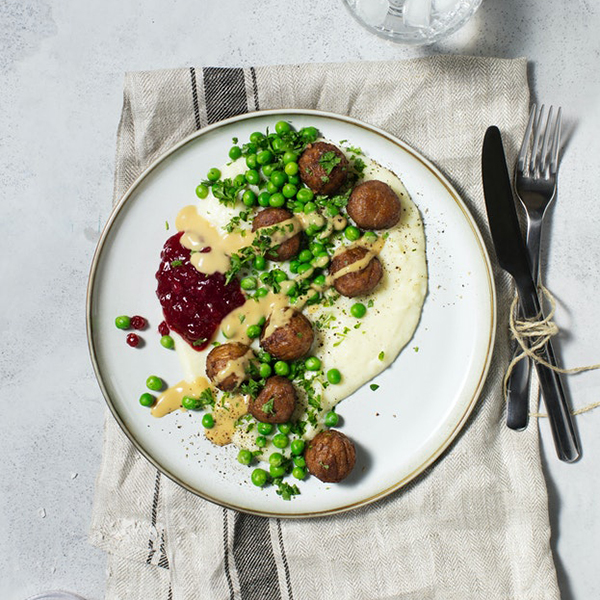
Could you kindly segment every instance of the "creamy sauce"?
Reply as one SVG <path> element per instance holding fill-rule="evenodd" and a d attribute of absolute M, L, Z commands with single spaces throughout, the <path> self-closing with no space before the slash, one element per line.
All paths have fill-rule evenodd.
<path fill-rule="evenodd" d="M 363 240 L 351 246 L 341 247 L 335 252 L 338 256 L 344 252 L 354 247 L 360 247 L 365 248 L 367 252 L 364 257 L 340 269 L 326 278 L 327 285 L 331 286 L 339 278 L 351 273 L 354 273 L 362 270 L 367 267 L 371 260 L 381 252 L 385 243 L 385 238 L 379 236 L 375 241 L 371 242 Z"/>
<path fill-rule="evenodd" d="M 216 445 L 223 446 L 232 442 L 236 421 L 248 412 L 247 396 L 236 396 L 229 399 L 226 404 L 217 405 L 213 411 L 213 415 L 215 423 L 214 427 L 205 430 L 205 434 L 207 438 Z"/>
<path fill-rule="evenodd" d="M 182 407 L 181 403 L 184 396 L 199 397 L 202 392 L 210 387 L 209 382 L 204 377 L 200 376 L 192 381 L 183 380 L 169 388 L 158 397 L 157 401 L 151 409 L 151 414 L 155 417 L 162 417 Z"/>
<path fill-rule="evenodd" d="M 213 381 L 217 386 L 233 374 L 237 381 L 241 382 L 247 379 L 247 372 L 254 354 L 252 350 L 248 348 L 248 351 L 242 356 L 236 359 L 229 360 L 224 368 L 217 373 L 213 380 Z"/>

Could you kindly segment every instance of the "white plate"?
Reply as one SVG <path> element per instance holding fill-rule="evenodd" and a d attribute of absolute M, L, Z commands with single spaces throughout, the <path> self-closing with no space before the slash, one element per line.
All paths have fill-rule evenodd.
<path fill-rule="evenodd" d="M 287 517 L 311 516 L 348 510 L 381 498 L 406 484 L 439 457 L 464 424 L 480 393 L 491 358 L 495 328 L 495 295 L 490 263 L 480 233 L 459 195 L 433 165 L 403 143 L 385 132 L 349 118 L 313 110 L 266 111 L 240 116 L 209 127 L 183 141 L 145 171 L 115 208 L 104 230 L 93 261 L 88 291 L 88 337 L 92 358 L 101 389 L 115 418 L 141 453 L 166 475 L 199 496 L 229 507 L 258 514 Z M 155 292 L 155 275 L 164 241 L 174 233 L 175 214 L 185 205 L 196 202 L 195 188 L 210 167 L 225 164 L 233 136 L 245 141 L 253 131 L 271 129 L 279 119 L 289 120 L 294 127 L 316 126 L 324 137 L 361 147 L 367 155 L 399 175 L 422 214 L 425 227 L 429 273 L 429 291 L 415 336 L 390 368 L 376 378 L 379 388 L 375 394 L 367 384 L 338 406 L 343 430 L 357 445 L 357 465 L 349 478 L 340 484 L 325 484 L 312 477 L 300 483 L 301 495 L 284 502 L 272 488 L 258 489 L 250 483 L 251 469 L 236 462 L 237 448 L 214 446 L 204 438 L 198 414 L 177 412 L 158 420 L 137 402 L 149 374 L 160 375 L 170 386 L 182 378 L 177 356 L 161 347 L 156 329 L 163 316 Z M 119 314 L 144 315 L 151 325 L 142 335 L 146 345 L 133 350 L 125 344 L 125 333 L 115 328 L 114 319 Z"/>

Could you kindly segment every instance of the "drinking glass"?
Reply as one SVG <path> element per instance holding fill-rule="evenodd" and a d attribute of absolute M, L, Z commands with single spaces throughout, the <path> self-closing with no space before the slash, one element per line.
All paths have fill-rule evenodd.
<path fill-rule="evenodd" d="M 361 24 L 374 33 L 395 42 L 413 45 L 427 45 L 438 41 L 456 31 L 468 21 L 480 5 L 482 0 L 343 0 L 350 12 Z"/>

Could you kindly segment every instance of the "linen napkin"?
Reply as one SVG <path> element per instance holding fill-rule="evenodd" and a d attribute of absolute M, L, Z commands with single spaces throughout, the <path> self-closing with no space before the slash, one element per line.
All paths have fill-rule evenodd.
<path fill-rule="evenodd" d="M 441 460 L 408 485 L 384 499 L 349 513 L 308 520 L 267 519 L 225 509 L 194 496 L 163 476 L 136 451 L 107 412 L 103 458 L 97 481 L 90 540 L 108 553 L 107 599 L 147 600 L 236 599 L 250 600 L 359 599 L 556 599 L 559 594 L 551 551 L 546 488 L 542 472 L 537 428 L 533 425 L 518 434 L 505 427 L 501 380 L 509 359 L 508 312 L 513 292 L 507 275 L 495 268 L 499 323 L 493 361 L 485 388 L 469 422 Z M 491 248 L 483 204 L 480 169 L 481 144 L 486 127 L 495 123 L 502 131 L 511 165 L 525 128 L 529 99 L 525 60 L 438 56 L 407 61 L 301 65 L 246 68 L 192 68 L 127 74 L 125 81 L 124 104 L 118 135 L 114 199 L 118 199 L 146 166 L 179 140 L 206 125 L 240 113 L 271 108 L 311 108 L 349 115 L 393 133 L 434 161 L 461 193 Z"/>

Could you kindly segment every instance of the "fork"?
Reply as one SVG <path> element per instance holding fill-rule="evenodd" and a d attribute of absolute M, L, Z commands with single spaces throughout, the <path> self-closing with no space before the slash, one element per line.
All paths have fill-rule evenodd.
<path fill-rule="evenodd" d="M 534 282 L 538 283 L 540 259 L 542 226 L 545 214 L 556 195 L 556 187 L 561 129 L 561 110 L 560 106 L 554 119 L 554 107 L 550 108 L 546 119 L 544 105 L 538 111 L 535 103 L 531 109 L 529 120 L 517 160 L 515 176 L 515 191 L 525 210 L 527 221 L 526 244 Z M 512 429 L 521 430 L 527 427 L 529 414 L 529 385 L 531 362 L 527 357 L 515 364 L 507 384 L 507 426 Z M 554 365 L 556 361 L 553 352 L 550 357 Z M 517 348 L 515 354 L 521 350 Z"/>

